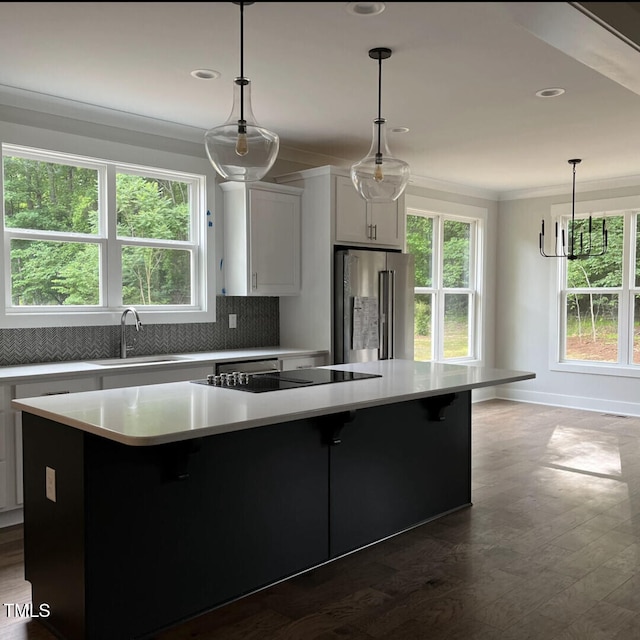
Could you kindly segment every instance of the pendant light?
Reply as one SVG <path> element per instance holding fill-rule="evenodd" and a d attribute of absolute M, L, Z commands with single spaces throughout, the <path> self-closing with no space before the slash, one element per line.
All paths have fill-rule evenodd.
<path fill-rule="evenodd" d="M 389 202 L 397 200 L 401 195 L 409 181 L 410 169 L 407 163 L 392 156 L 387 143 L 386 121 L 381 115 L 382 60 L 390 58 L 392 51 L 388 48 L 379 47 L 369 50 L 369 57 L 378 61 L 378 116 L 373 122 L 373 133 L 372 144 L 367 156 L 351 167 L 351 179 L 356 189 L 365 200 L 373 202 Z"/>
<path fill-rule="evenodd" d="M 244 76 L 244 6 L 255 4 L 252 2 L 233 2 L 240 6 L 240 76 L 235 78 L 232 109 L 228 119 L 222 124 L 205 132 L 205 144 L 207 156 L 215 169 L 222 177 L 229 181 L 246 182 L 261 180 L 274 164 L 279 150 L 279 136 L 258 124 L 251 108 L 251 81 Z"/>
<path fill-rule="evenodd" d="M 588 219 L 588 235 L 585 243 L 584 233 L 576 229 L 575 210 L 575 191 L 576 165 L 580 163 L 582 159 L 571 159 L 567 161 L 573 166 L 572 214 L 567 230 L 567 239 L 565 235 L 565 229 L 561 230 L 559 247 L 558 222 L 555 223 L 555 244 L 553 253 L 546 253 L 544 246 L 545 242 L 545 231 L 544 220 L 542 220 L 541 229 L 539 236 L 539 244 L 540 254 L 544 257 L 566 258 L 570 260 L 580 259 L 604 255 L 608 248 L 608 233 L 605 220 L 603 217 L 599 251 L 595 250 L 592 239 L 593 222 L 591 214 Z"/>

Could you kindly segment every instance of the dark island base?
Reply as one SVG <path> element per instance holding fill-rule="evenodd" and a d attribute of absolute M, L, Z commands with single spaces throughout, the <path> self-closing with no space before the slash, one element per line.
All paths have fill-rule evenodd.
<path fill-rule="evenodd" d="M 126 640 L 149 637 L 153 633 L 448 512 L 471 504 L 471 391 L 457 393 L 239 431 L 164 445 L 137 447 L 124 445 L 24 412 L 23 419 L 25 515 L 25 575 L 32 585 L 34 609 L 48 603 L 51 616 L 39 620 L 65 640 Z M 56 502 L 45 496 L 46 466 L 56 471 Z"/>

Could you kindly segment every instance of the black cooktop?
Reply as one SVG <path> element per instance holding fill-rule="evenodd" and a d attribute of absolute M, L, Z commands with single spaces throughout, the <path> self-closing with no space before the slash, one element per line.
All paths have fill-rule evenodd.
<path fill-rule="evenodd" d="M 255 374 L 245 377 L 231 376 L 226 379 L 211 376 L 207 379 L 192 381 L 197 384 L 256 393 L 336 383 L 378 377 L 382 375 L 348 371 L 317 368 L 309 368 L 301 370 Z"/>

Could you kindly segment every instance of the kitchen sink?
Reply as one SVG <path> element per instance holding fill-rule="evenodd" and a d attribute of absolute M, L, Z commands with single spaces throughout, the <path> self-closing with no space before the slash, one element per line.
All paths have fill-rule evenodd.
<path fill-rule="evenodd" d="M 187 359 L 179 356 L 163 355 L 153 355 L 149 356 L 132 356 L 125 358 L 102 359 L 86 361 L 89 364 L 93 364 L 103 366 L 128 365 L 142 364 L 159 363 L 177 361 L 183 361 Z"/>

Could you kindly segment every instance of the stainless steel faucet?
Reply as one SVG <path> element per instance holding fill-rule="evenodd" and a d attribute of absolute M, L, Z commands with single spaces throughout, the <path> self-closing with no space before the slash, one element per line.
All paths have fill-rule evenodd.
<path fill-rule="evenodd" d="M 128 351 L 132 349 L 133 345 L 128 347 L 126 343 L 126 315 L 130 312 L 134 315 L 136 331 L 139 332 L 142 326 L 138 312 L 134 307 L 128 307 L 124 309 L 121 318 L 121 333 L 120 358 L 126 358 Z"/>

